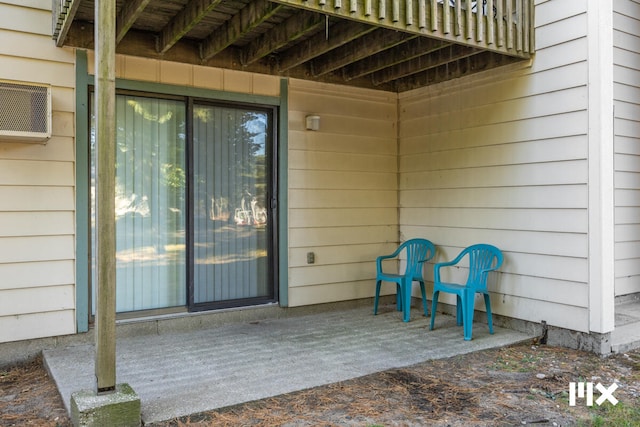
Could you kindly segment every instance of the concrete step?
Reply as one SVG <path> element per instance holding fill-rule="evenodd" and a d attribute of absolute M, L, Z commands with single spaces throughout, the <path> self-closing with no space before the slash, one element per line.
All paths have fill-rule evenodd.
<path fill-rule="evenodd" d="M 611 333 L 612 352 L 617 353 L 623 353 L 635 349 L 640 348 L 640 322 L 634 322 L 619 326 L 616 326 L 615 330 Z"/>
<path fill-rule="evenodd" d="M 615 329 L 611 335 L 612 352 L 617 353 L 623 353 L 635 349 L 640 348 L 640 301 L 636 298 L 621 300 L 616 304 L 615 311 Z"/>

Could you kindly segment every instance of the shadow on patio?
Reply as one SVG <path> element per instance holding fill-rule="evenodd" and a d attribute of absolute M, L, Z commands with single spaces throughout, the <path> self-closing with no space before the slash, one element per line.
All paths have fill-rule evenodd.
<path fill-rule="evenodd" d="M 412 321 L 404 324 L 392 305 L 381 306 L 378 316 L 373 316 L 371 305 L 306 315 L 241 322 L 185 332 L 167 332 L 117 338 L 117 381 L 129 383 L 140 396 L 143 422 L 150 423 L 282 394 L 358 377 L 372 373 L 480 350 L 504 346 L 532 338 L 525 334 L 496 326 L 494 335 L 489 334 L 485 323 L 474 323 L 474 340 L 464 342 L 461 327 L 456 327 L 454 317 L 438 313 L 434 331 L 428 331 L 428 321 L 417 308 L 412 311 Z M 89 343 L 44 351 L 45 363 L 56 383 L 68 410 L 71 393 L 94 386 L 94 348 Z"/>

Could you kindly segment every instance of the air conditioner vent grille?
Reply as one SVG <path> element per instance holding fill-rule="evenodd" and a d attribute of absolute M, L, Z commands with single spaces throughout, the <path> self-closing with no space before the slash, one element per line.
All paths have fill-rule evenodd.
<path fill-rule="evenodd" d="M 0 140 L 21 140 L 25 142 L 38 141 L 47 141 L 51 136 L 51 88 L 47 85 L 0 80 Z"/>

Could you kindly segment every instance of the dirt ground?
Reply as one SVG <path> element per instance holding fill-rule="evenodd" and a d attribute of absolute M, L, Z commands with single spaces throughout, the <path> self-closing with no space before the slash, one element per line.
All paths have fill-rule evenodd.
<path fill-rule="evenodd" d="M 590 353 L 526 343 L 514 346 L 482 351 L 441 360 L 424 362 L 411 367 L 386 371 L 351 380 L 160 423 L 155 426 L 480 426 L 548 425 L 559 426 L 640 426 L 640 350 L 603 358 Z M 55 386 L 43 367 L 40 359 L 0 371 L 0 425 L 5 426 L 69 426 L 70 422 Z M 601 383 L 608 391 L 614 382 L 619 387 L 611 393 L 619 402 L 614 406 L 608 399 L 600 406 L 587 407 L 583 399 L 578 398 L 575 406 L 569 407 L 569 382 Z M 594 402 L 602 395 L 594 386 Z"/>

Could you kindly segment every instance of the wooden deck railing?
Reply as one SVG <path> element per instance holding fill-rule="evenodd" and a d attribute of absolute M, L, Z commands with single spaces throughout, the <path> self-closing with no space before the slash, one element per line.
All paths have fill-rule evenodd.
<path fill-rule="evenodd" d="M 534 0 L 270 0 L 275 2 L 343 18 L 409 33 L 416 34 L 517 57 L 528 58 L 534 50 L 533 30 Z M 66 18 L 73 17 L 80 0 L 53 0 L 53 33 L 58 45 L 62 44 L 69 26 Z"/>
<path fill-rule="evenodd" d="M 534 49 L 533 28 L 533 17 L 534 9 L 533 0 L 353 0 L 271 0 L 271 1 L 362 22 L 400 31 L 417 34 L 517 57 L 528 58 Z"/>

